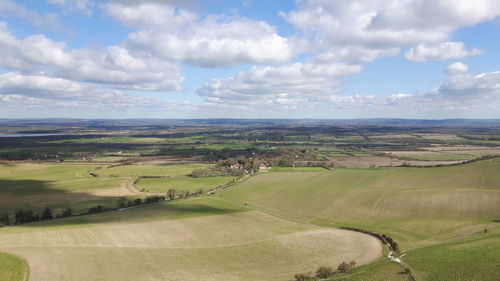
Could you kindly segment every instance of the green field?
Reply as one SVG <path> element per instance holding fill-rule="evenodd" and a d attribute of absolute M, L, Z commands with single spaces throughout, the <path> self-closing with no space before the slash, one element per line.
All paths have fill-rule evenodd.
<path fill-rule="evenodd" d="M 57 144 L 72 143 L 84 144 L 89 143 L 100 143 L 104 144 L 117 143 L 132 143 L 136 144 L 143 143 L 149 144 L 150 143 L 159 143 L 167 141 L 163 138 L 143 137 L 134 137 L 125 136 L 121 137 L 110 137 L 90 138 L 70 139 L 64 140 L 52 141 L 49 143 L 59 143 Z"/>
<path fill-rule="evenodd" d="M 498 271 L 500 267 L 500 228 L 486 233 L 479 232 L 464 240 L 414 250 L 408 252 L 404 259 L 413 269 L 418 280 L 439 281 L 449 280 L 460 281 L 478 280 L 485 281 L 495 281 L 499 280 Z"/>
<path fill-rule="evenodd" d="M 313 270 L 320 264 L 337 264 L 344 260 L 355 260 L 360 264 L 368 264 L 381 255 L 381 245 L 375 238 L 358 233 L 291 222 L 211 197 L 200 197 L 130 210 L 37 223 L 5 228 L 0 228 L 0 251 L 12 253 L 24 258 L 30 267 L 30 279 L 39 281 L 94 280 L 233 280 L 237 281 L 264 280 L 290 280 L 296 272 Z"/>
<path fill-rule="evenodd" d="M 0 280 L 5 281 L 24 281 L 28 279 L 29 273 L 28 267 L 26 263 L 21 259 L 13 255 L 4 253 L 0 253 Z"/>
<path fill-rule="evenodd" d="M 237 202 L 243 202 L 250 206 L 290 219 L 326 226 L 348 226 L 386 233 L 400 242 L 403 250 L 413 250 L 408 252 L 408 264 L 425 277 L 421 280 L 447 280 L 446 274 L 436 275 L 440 267 L 436 267 L 435 271 L 427 269 L 433 267 L 432 259 L 439 259 L 439 253 L 448 246 L 438 246 L 423 248 L 452 240 L 463 239 L 474 236 L 485 228 L 494 228 L 499 226 L 495 222 L 500 216 L 500 158 L 458 166 L 427 168 L 338 169 L 334 171 L 269 173 L 256 176 L 235 187 L 222 192 L 221 197 Z M 441 257 L 442 270 L 458 261 L 471 262 L 470 256 L 479 255 L 492 243 L 497 243 L 499 237 L 493 236 L 498 238 L 480 241 L 485 248 L 474 247 Z M 481 260 L 484 266 L 472 265 L 479 273 L 462 274 L 466 279 L 474 275 L 477 281 L 491 272 L 491 262 L 486 261 L 498 256 L 498 250 L 492 250 Z M 369 274 L 356 273 L 358 277 L 344 280 L 371 280 L 374 271 L 369 269 Z M 380 267 L 381 276 L 391 268 Z M 431 275 L 442 276 L 431 279 Z"/>
<path fill-rule="evenodd" d="M 451 238 L 457 235 L 465 235 L 477 229 L 481 229 L 500 216 L 500 158 L 461 166 L 428 168 L 388 168 L 366 169 L 337 169 L 333 171 L 268 173 L 254 177 L 240 185 L 223 192 L 222 197 L 249 204 L 278 214 L 298 220 L 322 225 L 353 226 L 390 233 L 407 246 L 416 243 L 430 243 Z"/>
<path fill-rule="evenodd" d="M 127 157 L 114 156 L 100 156 L 90 159 L 94 162 L 116 162 L 127 159 L 125 158 Z"/>
<path fill-rule="evenodd" d="M 17 165 L 0 165 L 0 211 L 12 211 L 19 208 L 32 208 L 50 206 L 54 204 L 64 206 L 75 201 L 92 200 L 110 200 L 105 198 L 111 196 L 115 193 L 120 197 L 120 186 L 124 180 L 120 178 L 94 178 L 88 173 L 102 166 L 92 165 L 42 164 L 21 164 Z"/>
<path fill-rule="evenodd" d="M 150 176 L 172 176 L 170 177 L 185 175 L 190 174 L 193 170 L 197 169 L 210 167 L 212 165 L 206 164 L 139 164 L 135 165 L 123 165 L 115 166 L 100 170 L 94 172 L 100 176 L 98 177 L 127 177 Z"/>
<path fill-rule="evenodd" d="M 318 167 L 276 167 L 276 166 L 271 168 L 270 172 L 313 172 L 321 172 L 328 171 L 324 168 Z"/>
<path fill-rule="evenodd" d="M 345 274 L 338 274 L 326 280 L 347 281 L 412 281 L 408 275 L 404 274 L 404 270 L 401 265 L 386 259 L 381 259 L 371 264 L 354 269 Z"/>
<path fill-rule="evenodd" d="M 76 213 L 85 211 L 90 207 L 100 204 L 108 208 L 116 208 L 118 198 L 123 197 L 133 199 L 139 197 L 133 186 L 133 178 L 141 176 L 165 176 L 172 177 L 172 180 L 162 179 L 168 181 L 180 190 L 196 191 L 199 187 L 208 189 L 228 183 L 233 178 L 226 178 L 194 179 L 190 181 L 185 177 L 180 176 L 191 173 L 194 169 L 210 167 L 206 164 L 155 165 L 151 164 L 139 165 L 125 165 L 106 168 L 106 165 L 45 164 L 23 164 L 9 165 L 1 164 L 0 169 L 0 211 L 7 211 L 11 213 L 19 209 L 37 209 L 46 207 L 55 208 L 71 207 Z M 161 183 L 157 182 L 148 189 L 153 192 L 163 192 Z M 90 174 L 98 175 L 96 178 Z"/>
<path fill-rule="evenodd" d="M 89 173 L 97 168 L 103 166 L 91 165 L 41 164 L 30 164 L 8 165 L 0 164 L 0 192 L 7 192 L 16 195 L 20 195 L 46 192 L 69 191 L 77 191 L 105 188 L 116 184 L 116 180 L 98 180 L 92 177 Z"/>
<path fill-rule="evenodd" d="M 174 189 L 178 191 L 184 190 L 185 191 L 194 192 L 201 188 L 205 191 L 233 182 L 234 177 L 213 177 L 195 178 L 187 176 L 175 176 L 177 177 L 159 178 L 141 178 L 136 184 L 136 188 L 139 190 L 145 190 L 148 192 L 165 193 L 170 189 Z"/>
<path fill-rule="evenodd" d="M 466 160 L 470 160 L 476 158 L 472 155 L 465 154 L 443 153 L 434 153 L 430 152 L 430 153 L 408 154 L 398 154 L 397 156 L 415 160 L 432 161 L 447 161 Z"/>

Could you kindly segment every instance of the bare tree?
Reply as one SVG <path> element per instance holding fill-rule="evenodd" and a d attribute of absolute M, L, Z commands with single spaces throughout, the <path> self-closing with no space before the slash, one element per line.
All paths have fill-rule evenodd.
<path fill-rule="evenodd" d="M 334 273 L 333 268 L 325 266 L 320 266 L 316 271 L 316 277 L 323 278 L 325 278 L 333 274 Z"/>

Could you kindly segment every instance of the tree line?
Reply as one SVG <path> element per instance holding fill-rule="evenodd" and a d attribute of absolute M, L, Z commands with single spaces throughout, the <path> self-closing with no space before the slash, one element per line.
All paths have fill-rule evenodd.
<path fill-rule="evenodd" d="M 29 210 L 25 210 L 21 209 L 16 211 L 13 216 L 6 212 L 0 213 L 0 224 L 5 225 L 15 225 L 32 222 L 51 220 L 57 218 L 69 217 L 73 215 L 73 210 L 68 207 L 67 208 L 54 210 L 50 208 L 44 208 L 41 210 L 35 210 L 31 209 Z"/>
<path fill-rule="evenodd" d="M 351 269 L 355 267 L 357 263 L 354 261 L 352 261 L 348 263 L 344 261 L 337 266 L 337 270 L 335 270 L 331 267 L 327 266 L 322 266 L 318 267 L 314 275 L 310 272 L 306 273 L 299 273 L 295 274 L 294 279 L 295 277 L 295 281 L 312 281 L 324 278 L 326 278 L 339 273 L 344 273 Z"/>

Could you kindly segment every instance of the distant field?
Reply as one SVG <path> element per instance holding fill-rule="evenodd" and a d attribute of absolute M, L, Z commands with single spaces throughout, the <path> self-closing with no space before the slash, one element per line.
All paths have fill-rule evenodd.
<path fill-rule="evenodd" d="M 466 160 L 475 159 L 474 155 L 472 155 L 465 153 L 461 153 L 460 151 L 452 152 L 433 152 L 411 151 L 389 151 L 385 153 L 388 153 L 400 157 L 417 160 L 430 161 L 449 161 L 462 160 Z"/>
<path fill-rule="evenodd" d="M 171 189 L 175 189 L 178 191 L 184 190 L 185 191 L 194 192 L 200 188 L 206 191 L 229 183 L 235 178 L 231 177 L 214 177 L 194 178 L 187 176 L 176 176 L 178 177 L 160 178 L 143 178 L 139 180 L 136 184 L 136 188 L 140 190 L 145 189 L 149 192 L 154 192 L 163 193 Z"/>
<path fill-rule="evenodd" d="M 185 137 L 167 138 L 166 140 L 173 142 L 192 142 L 204 140 L 207 138 L 204 136 L 188 136 L 190 137 Z"/>
<path fill-rule="evenodd" d="M 0 211 L 8 211 L 12 212 L 18 209 L 40 208 L 45 207 L 57 208 L 70 207 L 76 212 L 85 211 L 90 207 L 100 204 L 110 208 L 116 208 L 118 197 L 125 197 L 132 199 L 138 196 L 133 186 L 133 176 L 170 176 L 174 177 L 189 174 L 193 169 L 208 167 L 209 165 L 201 164 L 154 165 L 152 164 L 119 166 L 108 168 L 104 165 L 47 164 L 17 164 L 15 165 L 0 165 Z M 196 189 L 200 186 L 207 187 L 216 185 L 221 182 L 226 183 L 229 179 L 211 180 L 201 180 L 193 182 L 183 190 Z M 180 186 L 189 182 L 181 180 L 176 183 L 180 190 Z M 161 191 L 161 183 L 152 187 Z M 100 175 L 94 178 L 90 173 Z"/>
<path fill-rule="evenodd" d="M 310 171 L 311 172 L 323 172 L 327 170 L 325 168 L 317 167 L 272 167 L 270 171 L 271 172 L 288 172 L 299 171 L 306 172 Z"/>
<path fill-rule="evenodd" d="M 126 159 L 126 157 L 114 156 L 98 156 L 100 157 L 96 157 L 92 158 L 92 161 L 95 162 L 117 162 Z"/>
<path fill-rule="evenodd" d="M 282 216 L 322 225 L 353 226 L 384 232 L 390 234 L 402 242 L 404 247 L 412 247 L 419 244 L 432 243 L 467 234 L 492 224 L 492 220 L 497 219 L 500 215 L 500 158 L 461 166 L 425 168 L 336 169 L 335 171 L 269 173 L 256 176 L 235 187 L 222 192 L 222 197 L 241 202 L 267 210 Z"/>
<path fill-rule="evenodd" d="M 196 149 L 202 149 L 221 150 L 226 148 L 231 149 L 246 149 L 251 148 L 256 146 L 255 144 L 249 143 L 223 143 L 219 144 L 208 144 L 200 145 L 196 146 Z"/>
<path fill-rule="evenodd" d="M 13 255 L 4 253 L 0 253 L 0 280 L 5 281 L 23 281 L 27 280 L 28 276 L 28 272 L 29 272 L 27 264 L 21 259 Z"/>
<path fill-rule="evenodd" d="M 119 212 L 72 218 L 0 229 L 0 251 L 17 254 L 25 259 L 30 267 L 31 280 L 44 281 L 73 280 L 131 280 L 232 280 L 237 281 L 264 280 L 290 280 L 296 272 L 313 271 L 319 265 L 328 264 L 334 266 L 344 260 L 354 260 L 361 264 L 370 263 L 381 255 L 381 245 L 375 238 L 358 233 L 295 223 L 225 202 L 219 199 L 203 197 Z"/>
<path fill-rule="evenodd" d="M 186 175 L 190 173 L 195 169 L 206 168 L 212 166 L 212 165 L 207 164 L 143 164 L 139 164 L 135 165 L 123 165 L 111 167 L 104 169 L 94 172 L 101 177 L 117 176 L 122 177 L 145 176 L 177 176 Z"/>
<path fill-rule="evenodd" d="M 131 137 L 126 136 L 122 137 L 110 137 L 90 138 L 70 139 L 64 140 L 52 141 L 49 143 L 81 143 L 83 144 L 88 143 L 101 143 L 105 144 L 114 143 L 158 143 L 167 141 L 163 138 L 157 138 L 135 137 Z"/>
<path fill-rule="evenodd" d="M 466 139 L 456 136 L 458 135 L 452 134 L 432 134 L 416 133 L 418 134 L 414 134 L 414 135 L 424 139 L 433 140 L 464 140 Z"/>

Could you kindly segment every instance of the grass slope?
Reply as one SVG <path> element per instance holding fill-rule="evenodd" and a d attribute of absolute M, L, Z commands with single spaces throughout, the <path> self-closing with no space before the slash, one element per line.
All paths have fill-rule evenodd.
<path fill-rule="evenodd" d="M 214 177 L 194 178 L 187 176 L 176 176 L 178 177 L 160 178 L 143 178 L 139 180 L 136 184 L 136 188 L 140 190 L 144 189 L 149 192 L 153 192 L 164 193 L 171 189 L 175 189 L 179 191 L 183 190 L 193 192 L 201 188 L 205 191 L 230 183 L 234 178 L 232 177 Z"/>
<path fill-rule="evenodd" d="M 467 235 L 492 224 L 492 220 L 497 219 L 500 215 L 500 159 L 495 159 L 461 166 L 429 168 L 338 169 L 334 171 L 314 172 L 292 172 L 270 173 L 256 176 L 237 186 L 223 192 L 222 197 L 252 205 L 286 217 L 322 225 L 353 226 L 384 232 L 392 235 L 409 248 L 427 243 L 433 243 L 462 235 Z"/>
<path fill-rule="evenodd" d="M 97 189 L 108 186 L 107 182 L 95 179 L 90 176 L 88 172 L 101 166 L 95 165 L 85 165 L 47 164 L 26 164 L 12 165 L 0 164 L 0 192 L 8 192 L 12 194 L 19 195 L 30 194 L 42 192 L 48 192 Z M 40 188 L 42 183 L 46 185 L 45 189 Z"/>
<path fill-rule="evenodd" d="M 230 200 L 247 203 L 251 206 L 285 217 L 320 225 L 351 226 L 387 233 L 401 242 L 403 250 L 409 250 L 403 259 L 411 268 L 418 280 L 440 281 L 455 280 L 495 280 L 500 273 L 498 259 L 499 254 L 498 219 L 500 215 L 500 158 L 460 166 L 427 168 L 337 169 L 333 172 L 293 172 L 271 173 L 257 176 L 241 184 L 223 192 L 221 196 Z M 369 280 L 399 281 L 408 280 L 409 276 L 403 273 L 400 265 L 387 261 L 380 261 L 373 264 L 360 267 L 347 274 L 335 276 L 332 280 L 360 281 Z M 488 234 L 478 234 L 485 228 L 491 229 Z"/>
<path fill-rule="evenodd" d="M 26 208 L 43 207 L 55 204 L 61 204 L 85 200 L 90 200 L 105 199 L 104 197 L 112 195 L 107 190 L 119 189 L 120 184 L 125 180 L 118 178 L 94 178 L 90 176 L 89 172 L 102 166 L 94 165 L 82 165 L 52 164 L 48 165 L 36 164 L 21 164 L 19 165 L 0 165 L 0 211 L 12 211 L 19 208 Z"/>
<path fill-rule="evenodd" d="M 33 280 L 43 281 L 72 280 L 203 280 L 290 280 L 296 272 L 313 270 L 320 264 L 336 264 L 344 260 L 354 260 L 363 265 L 380 257 L 381 245 L 375 238 L 363 234 L 290 222 L 211 197 L 201 197 L 119 212 L 115 212 L 0 229 L 0 250 L 16 254 L 26 259 L 30 267 L 30 274 Z"/>
<path fill-rule="evenodd" d="M 351 270 L 347 273 L 343 274 L 338 274 L 326 280 L 345 281 L 411 281 L 409 275 L 405 274 L 402 266 L 395 262 L 385 259 L 383 260 L 379 260 L 372 264 L 367 265 Z"/>
<path fill-rule="evenodd" d="M 182 164 L 174 165 L 170 164 L 166 165 L 156 164 L 138 164 L 136 165 L 123 165 L 111 167 L 97 171 L 95 172 L 101 177 L 122 177 L 145 176 L 177 176 L 186 175 L 197 169 L 210 167 L 212 165 L 206 164 Z"/>
<path fill-rule="evenodd" d="M 151 164 L 137 165 L 125 165 L 110 167 L 103 165 L 48 164 L 18 164 L 14 165 L 0 164 L 0 212 L 13 212 L 19 209 L 34 209 L 46 207 L 59 208 L 71 207 L 77 213 L 86 210 L 90 207 L 100 204 L 110 208 L 116 208 L 118 197 L 126 197 L 132 199 L 138 196 L 131 186 L 132 177 L 139 176 L 169 176 L 174 177 L 189 174 L 195 169 L 208 167 L 209 165 L 201 164 L 155 165 Z M 190 183 L 181 179 L 177 184 L 191 184 L 190 188 L 206 187 L 217 185 L 222 181 L 202 180 Z M 90 173 L 97 174 L 94 178 Z M 161 189 L 161 184 L 156 187 Z"/>
<path fill-rule="evenodd" d="M 444 281 L 448 280 L 461 281 L 481 280 L 482 281 L 495 281 L 499 280 L 500 268 L 500 230 L 499 229 L 486 233 L 478 233 L 469 238 L 462 241 L 453 242 L 409 251 L 404 258 L 407 263 L 411 265 L 418 280 L 435 281 Z"/>
<path fill-rule="evenodd" d="M 28 267 L 26 263 L 21 259 L 13 255 L 5 253 L 0 253 L 0 280 L 5 281 L 22 281 L 27 280 L 28 276 Z"/>

